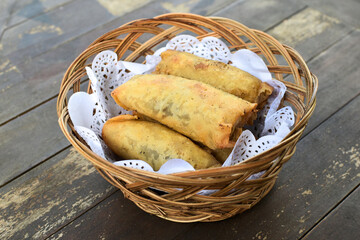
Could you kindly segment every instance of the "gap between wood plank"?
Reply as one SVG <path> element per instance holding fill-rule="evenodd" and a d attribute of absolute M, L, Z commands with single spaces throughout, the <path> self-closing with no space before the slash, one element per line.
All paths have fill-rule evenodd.
<path fill-rule="evenodd" d="M 101 199 L 100 200 L 100 201 L 96 203 L 92 206 L 90 208 L 86 209 L 83 211 L 77 216 L 72 220 L 63 225 L 57 229 L 53 231 L 52 231 L 43 239 L 47 239 L 49 238 L 67 226 L 77 219 L 84 215 L 85 214 L 90 210 L 96 207 L 101 203 L 119 191 L 121 190 L 117 188 L 116 189 L 113 193 L 112 193 L 106 196 Z"/>
<path fill-rule="evenodd" d="M 329 116 L 327 117 L 317 125 L 311 130 L 309 132 L 305 133 L 304 132 L 300 139 L 299 141 L 305 137 L 315 129 L 317 128 L 338 112 L 349 104 L 353 101 L 358 97 L 359 97 L 360 93 L 357 94 L 349 100 L 343 105 L 334 112 Z"/>
<path fill-rule="evenodd" d="M 245 1 L 247 0 L 237 0 L 237 1 L 235 0 L 235 1 L 223 8 L 219 10 L 215 10 L 211 13 L 209 13 L 208 17 L 210 14 L 216 14 L 222 11 L 228 11 L 226 10 L 233 8 L 231 7 L 235 6 L 240 3 Z M 215 16 L 217 15 L 213 15 Z"/>
<path fill-rule="evenodd" d="M 27 173 L 28 172 L 37 167 L 58 154 L 59 154 L 72 146 L 73 145 L 69 144 L 55 153 L 46 158 L 28 169 L 21 173 L 10 179 L 4 183 L 0 185 L 0 188 L 8 184 Z M 44 104 L 52 100 L 58 96 L 58 94 L 54 96 L 31 108 L 7 121 L 2 124 L 0 124 L 0 128 L 3 124 L 4 125 L 14 119 L 19 117 Z M 87 81 L 88 80 L 82 80 L 84 81 L 80 82 L 80 85 Z"/>
<path fill-rule="evenodd" d="M 321 218 L 307 231 L 298 239 L 303 239 L 305 237 L 315 228 L 320 224 L 322 223 L 324 219 L 328 216 L 351 195 L 356 189 L 360 187 L 360 183 L 355 187 L 347 194 L 335 205 Z"/>
<path fill-rule="evenodd" d="M 307 231 L 299 238 L 302 239 L 312 230 L 317 226 L 334 210 L 347 198 L 351 195 L 351 193 L 355 191 L 360 185 L 360 184 L 359 184 L 347 194 L 332 208 L 327 212 L 325 213 L 323 217 L 322 217 Z M 325 119 L 317 125 L 314 129 L 317 128 L 325 122 L 332 116 L 338 112 L 349 104 L 353 101 L 358 97 L 360 96 L 360 93 L 359 93 L 351 99 L 340 108 L 337 110 L 330 116 Z M 299 142 L 310 133 L 314 130 L 311 130 L 311 131 L 303 135 L 299 141 Z"/>
<path fill-rule="evenodd" d="M 306 9 L 310 7 L 307 5 L 305 5 L 305 6 L 292 14 L 276 23 L 264 30 L 264 32 L 267 32 L 273 29 L 277 26 L 279 25 L 286 20 L 288 20 L 297 14 L 305 10 Z"/>
<path fill-rule="evenodd" d="M 5 125 L 15 119 L 22 116 L 31 111 L 52 100 L 56 98 L 57 96 L 58 98 L 58 94 L 55 95 L 47 99 L 42 102 L 39 103 L 28 109 L 26 109 L 26 110 L 11 118 L 7 120 L 2 123 L 0 123 L 0 127 L 3 127 L 1 126 Z M 80 85 L 84 83 L 89 80 L 84 80 L 80 82 Z"/>
<path fill-rule="evenodd" d="M 51 97 L 45 100 L 44 101 L 37 104 L 28 109 L 26 109 L 26 110 L 11 118 L 7 120 L 2 123 L 0 123 L 0 127 L 3 127 L 1 126 L 5 125 L 15 119 L 22 116 L 23 115 L 24 115 L 29 112 L 35 109 L 48 102 L 52 100 L 58 96 L 58 94 L 56 95 Z"/>
<path fill-rule="evenodd" d="M 40 56 L 43 55 L 52 50 L 62 46 L 63 45 L 67 43 L 83 36 L 97 29 L 101 29 L 104 26 L 114 21 L 118 21 L 118 20 L 126 15 L 132 13 L 130 12 L 128 13 L 124 13 L 126 14 L 117 17 L 113 19 L 103 23 L 94 28 L 87 31 L 79 35 L 74 36 L 67 39 L 62 42 L 58 43 L 57 45 L 55 44 L 50 48 L 44 52 L 42 52 L 36 55 L 31 56 L 32 59 Z M 3 36 L 3 33 L 8 30 L 16 26 L 20 25 L 20 22 L 19 24 L 15 24 L 12 26 L 8 28 L 5 28 L 0 36 L 0 43 Z M 32 19 L 50 12 L 50 11 L 47 11 L 42 14 L 41 14 L 34 16 L 28 19 L 21 22 L 22 23 L 28 22 L 26 21 Z M 60 5 L 60 7 L 62 7 L 66 5 L 80 0 L 74 0 L 67 3 Z M 158 1 L 159 0 L 155 0 L 153 1 L 148 3 L 141 7 L 145 7 L 153 3 Z M 24 62 L 22 61 L 20 61 L 16 63 L 19 64 Z M 51 11 L 57 9 L 56 8 L 52 8 Z M 133 10 L 136 11 L 137 9 Z"/>
<path fill-rule="evenodd" d="M 15 1 L 11 6 L 9 15 L 7 19 L 6 18 L 4 25 L 5 23 L 5 27 L 10 21 L 10 20 L 14 13 L 15 9 L 15 7 L 18 1 Z M 7 28 L 6 26 L 0 34 L 0 43 L 1 41 L 5 31 L 7 30 Z"/>
<path fill-rule="evenodd" d="M 324 49 L 322 52 L 315 56 L 310 57 L 306 62 L 307 63 L 311 61 L 315 58 L 319 56 L 333 46 L 339 42 L 342 41 L 348 37 L 350 37 L 351 34 L 356 31 L 360 29 L 356 29 L 354 28 L 352 29 L 345 35 L 344 36 L 343 38 L 339 39 L 331 44 L 325 48 Z"/>
<path fill-rule="evenodd" d="M 10 26 L 6 27 L 5 28 L 2 32 L 0 36 L 0 43 L 1 41 L 3 36 L 6 31 L 10 29 L 26 22 L 29 20 L 30 20 L 39 16 L 43 15 L 56 9 L 64 6 L 72 2 L 79 1 L 77 0 L 72 0 L 65 3 L 59 5 L 55 7 L 47 9 L 45 9 L 45 11 L 39 13 L 34 15 L 34 16 L 29 17 L 26 19 L 18 22 Z M 6 24 L 9 22 L 14 12 L 14 6 L 15 8 L 18 2 L 17 0 L 12 6 L 12 8 L 8 19 L 7 20 Z"/>
<path fill-rule="evenodd" d="M 61 149 L 55 153 L 46 158 L 33 166 L 21 173 L 10 179 L 1 185 L 0 184 L 0 188 L 1 188 L 15 180 L 28 172 L 37 167 L 40 165 L 53 157 L 54 157 L 58 154 L 59 154 L 72 146 L 73 145 L 69 145 Z"/>

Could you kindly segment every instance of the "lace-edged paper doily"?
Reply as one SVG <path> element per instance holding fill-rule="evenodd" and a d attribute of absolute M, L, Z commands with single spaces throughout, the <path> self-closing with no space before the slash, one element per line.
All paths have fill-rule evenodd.
<path fill-rule="evenodd" d="M 109 51 L 103 51 L 96 56 L 92 63 L 92 67 L 86 69 L 93 91 L 92 95 L 82 92 L 74 93 L 70 98 L 68 108 L 71 119 L 77 132 L 87 143 L 93 152 L 116 165 L 135 168 L 150 171 L 154 171 L 150 165 L 140 160 L 127 160 L 117 161 L 116 157 L 102 140 L 101 135 L 102 128 L 107 119 L 122 114 L 132 113 L 117 105 L 111 96 L 111 92 L 117 87 L 129 80 L 133 75 L 151 73 L 161 60 L 160 54 L 164 51 L 169 49 L 188 52 L 204 58 L 220 61 L 234 66 L 246 71 L 274 87 L 273 94 L 269 97 L 267 105 L 260 111 L 254 125 L 242 133 L 230 155 L 224 163 L 223 167 L 237 164 L 276 145 L 290 132 L 290 128 L 294 123 L 294 113 L 290 106 L 277 110 L 286 90 L 285 85 L 279 81 L 273 80 L 267 66 L 259 56 L 251 51 L 244 49 L 231 53 L 225 43 L 215 37 L 207 37 L 201 40 L 189 35 L 180 35 L 170 40 L 165 47 L 159 49 L 154 54 L 146 57 L 146 64 L 118 61 L 116 53 Z M 190 164 L 181 159 L 170 159 L 156 172 L 164 174 L 195 170 Z M 252 175 L 250 178 L 259 178 L 263 172 Z"/>

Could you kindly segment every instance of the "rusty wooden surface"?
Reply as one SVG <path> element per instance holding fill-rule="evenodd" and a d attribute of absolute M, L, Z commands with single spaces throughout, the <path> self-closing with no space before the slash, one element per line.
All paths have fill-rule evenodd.
<path fill-rule="evenodd" d="M 121 1 L 105 0 L 25 0 L 19 1 L 5 0 L 0 3 L 0 123 L 0 239 L 173 239 L 356 239 L 360 237 L 360 213 L 358 205 L 359 195 L 360 171 L 360 96 L 360 49 L 357 45 L 360 41 L 360 2 L 353 0 L 336 1 L 314 0 L 185 0 L 125 0 Z M 124 197 L 121 192 L 105 181 L 85 158 L 74 150 L 58 128 L 55 106 L 61 79 L 67 67 L 80 52 L 99 36 L 125 23 L 136 19 L 150 17 L 169 12 L 188 12 L 210 16 L 223 16 L 268 33 L 299 51 L 307 62 L 311 70 L 319 79 L 317 106 L 293 157 L 283 168 L 273 190 L 257 205 L 244 213 L 220 222 L 183 224 L 170 222 L 145 213 Z"/>

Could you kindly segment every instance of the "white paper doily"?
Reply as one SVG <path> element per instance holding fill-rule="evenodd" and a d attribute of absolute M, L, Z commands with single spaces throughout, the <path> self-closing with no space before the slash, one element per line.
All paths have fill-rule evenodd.
<path fill-rule="evenodd" d="M 285 85 L 279 81 L 272 79 L 271 75 L 262 59 L 256 54 L 249 50 L 244 49 L 231 53 L 225 43 L 215 37 L 206 37 L 200 41 L 191 35 L 179 35 L 168 42 L 166 46 L 158 50 L 152 55 L 146 57 L 146 64 L 118 61 L 116 53 L 109 51 L 103 51 L 96 56 L 92 63 L 92 67 L 86 69 L 93 91 L 92 95 L 82 92 L 74 93 L 70 98 L 68 108 L 70 117 L 78 133 L 87 143 L 93 152 L 116 165 L 135 168 L 150 171 L 154 171 L 150 165 L 140 160 L 128 160 L 116 161 L 116 157 L 101 139 L 101 131 L 104 124 L 107 120 L 118 115 L 131 113 L 118 106 L 112 98 L 111 93 L 115 88 L 129 80 L 133 75 L 151 73 L 161 60 L 160 54 L 169 49 L 188 52 L 201 57 L 228 63 L 245 71 L 274 87 L 273 94 L 269 97 L 267 105 L 258 114 L 253 126 L 243 132 L 237 141 L 233 150 L 223 165 L 223 167 L 237 164 L 276 145 L 290 132 L 290 128 L 294 123 L 294 113 L 290 106 L 277 110 L 286 90 Z M 190 164 L 181 159 L 170 159 L 156 172 L 164 174 L 195 170 Z M 251 175 L 251 178 L 259 178 L 262 173 Z M 256 140 L 255 136 L 260 138 Z"/>

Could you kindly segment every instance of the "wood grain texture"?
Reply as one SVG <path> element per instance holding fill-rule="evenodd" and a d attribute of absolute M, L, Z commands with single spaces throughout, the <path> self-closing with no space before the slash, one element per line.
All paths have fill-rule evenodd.
<path fill-rule="evenodd" d="M 82 238 L 89 239 L 135 239 L 173 239 L 175 236 L 189 228 L 192 224 L 185 224 L 170 222 L 152 215 L 147 214 L 130 201 L 124 198 L 121 192 L 117 192 L 83 215 L 50 237 L 49 239 L 78 239 Z"/>
<path fill-rule="evenodd" d="M 159 1 L 152 3 L 152 0 L 144 1 L 139 4 L 125 4 L 131 0 L 121 2 L 124 6 L 121 11 L 112 9 L 119 6 L 119 2 L 108 0 L 79 0 L 68 3 L 61 8 L 59 8 L 28 20 L 6 31 L 3 37 L 2 42 L 4 50 L 4 55 L 8 56 L 14 64 L 27 60 L 31 60 L 34 57 L 44 53 L 53 48 L 57 47 L 61 44 L 80 36 L 96 28 L 100 28 L 105 24 L 116 19 L 119 24 L 113 25 L 112 29 L 132 20 L 147 17 L 152 17 L 161 14 L 170 12 L 171 8 L 167 7 L 169 4 L 175 8 L 179 5 L 183 6 L 190 12 L 204 14 L 210 14 L 225 5 L 235 1 L 231 0 L 222 1 L 218 0 L 209 1 L 201 0 L 193 0 L 181 1 L 177 0 Z M 137 10 L 141 11 L 143 15 L 137 15 Z"/>
<path fill-rule="evenodd" d="M 1 185 L 39 163 L 45 160 L 65 147 L 69 145 L 68 141 L 66 140 L 57 124 L 56 107 L 56 99 L 46 103 L 24 115 L 0 127 L 0 150 L 1 154 L 0 169 L 0 185 Z"/>
<path fill-rule="evenodd" d="M 297 50 L 306 61 L 319 54 L 333 44 L 340 40 L 350 32 L 353 28 L 350 26 L 341 22 L 337 19 L 326 15 L 312 8 L 306 8 L 289 18 L 284 20 L 267 32 L 281 42 Z"/>
<path fill-rule="evenodd" d="M 19 96 L 24 94 L 24 89 L 19 87 L 15 87 L 24 82 L 26 82 L 25 79 L 18 68 L 14 65 L 11 64 L 10 60 L 6 57 L 2 56 L 0 52 L 0 100 L 2 104 L 0 106 L 0 124 L 9 118 L 11 118 L 10 112 L 13 112 L 13 108 L 16 111 L 17 108 L 23 106 L 17 104 L 16 100 Z M 21 100 L 20 103 L 21 105 Z"/>
<path fill-rule="evenodd" d="M 61 6 L 73 0 L 54 0 L 50 1 L 32 0 L 23 0 L 19 1 L 7 0 L 2 0 L 0 3 L 0 40 L 4 30 L 10 28 L 15 25 L 25 21 L 35 16 L 40 15 L 50 10 Z"/>
<path fill-rule="evenodd" d="M 205 16 L 211 15 L 216 12 L 235 2 L 237 2 L 237 0 L 212 0 L 208 1 L 200 0 L 189 0 L 185 1 L 179 0 L 173 0 L 171 1 L 163 0 L 159 2 L 161 7 L 166 13 L 173 12 L 177 12 L 194 13 L 199 14 Z"/>
<path fill-rule="evenodd" d="M 64 151 L 47 161 L 43 164 L 17 179 L 11 184 L 0 189 L 0 239 L 42 239 L 61 226 L 65 223 L 71 220 L 90 206 L 114 192 L 116 189 L 106 182 L 97 172 L 90 162 L 86 160 L 72 148 Z"/>
<path fill-rule="evenodd" d="M 287 18 L 292 15 L 304 8 L 306 5 L 300 1 L 292 0 L 288 1 L 284 0 L 280 0 L 276 1 L 272 0 L 248 0 L 235 3 L 237 4 L 230 5 L 217 13 L 216 14 L 217 16 L 221 16 L 229 18 L 239 22 L 245 25 L 250 28 L 258 29 L 263 31 L 268 29 L 282 21 L 285 18 Z"/>
<path fill-rule="evenodd" d="M 356 49 L 360 40 L 360 31 L 356 30 L 331 47 L 329 50 L 324 52 L 310 62 L 310 69 L 319 79 L 319 89 L 317 95 L 317 106 L 305 132 L 306 133 L 326 119 L 344 105 L 355 96 L 360 93 L 360 70 L 358 67 L 358 63 L 360 60 L 360 52 L 353 49 Z"/>
<path fill-rule="evenodd" d="M 97 0 L 98 3 L 103 7 L 110 13 L 115 16 L 121 16 L 127 13 L 131 12 L 135 9 L 140 8 L 147 4 L 151 2 L 153 0 L 124 0 L 120 1 L 106 0 Z"/>
<path fill-rule="evenodd" d="M 360 189 L 359 187 L 348 197 L 335 209 L 319 224 L 310 232 L 306 235 L 304 239 L 360 239 L 360 207 L 358 203 L 360 196 Z"/>
<path fill-rule="evenodd" d="M 328 15 L 338 19 L 345 23 L 345 24 L 349 24 L 359 29 L 360 25 L 360 2 L 356 0 L 345 0 L 341 1 L 333 0 L 303 0 L 304 2 L 313 8 L 314 8 Z"/>
<path fill-rule="evenodd" d="M 11 9 L 7 9 L 8 12 L 10 17 L 8 23 L 8 27 L 11 27 L 34 17 L 45 13 L 51 10 L 61 7 L 74 0 L 54 0 L 50 1 L 38 0 L 24 0 L 20 1 L 12 1 L 13 5 Z"/>
<path fill-rule="evenodd" d="M 15 1 L 7 0 L 2 0 L 4 1 L 0 1 L 0 40 L 3 33 L 3 32 L 9 24 L 11 14 L 14 10 L 15 3 L 13 2 Z"/>
<path fill-rule="evenodd" d="M 61 8 L 51 11 L 33 18 L 6 31 L 3 37 L 2 42 L 4 50 L 4 54 L 8 56 L 14 64 L 16 64 L 21 61 L 30 60 L 34 57 L 43 53 L 63 43 L 81 35 L 118 17 L 114 15 L 101 5 L 98 1 L 94 0 L 87 1 L 83 0 L 78 0 L 65 5 Z M 127 9 L 130 11 L 142 6 L 143 5 L 133 6 L 133 9 Z"/>

